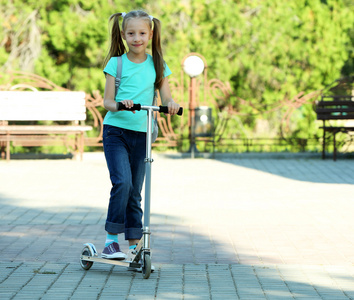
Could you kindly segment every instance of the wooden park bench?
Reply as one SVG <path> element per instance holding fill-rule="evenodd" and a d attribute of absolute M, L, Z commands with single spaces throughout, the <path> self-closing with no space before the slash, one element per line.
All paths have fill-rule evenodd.
<path fill-rule="evenodd" d="M 79 122 L 86 119 L 85 92 L 59 91 L 0 91 L 0 144 L 4 150 L 6 147 L 6 159 L 10 161 L 10 151 L 11 145 L 28 147 L 48 145 L 65 145 L 67 149 L 71 148 L 76 156 L 79 152 L 81 160 L 84 149 L 84 132 L 91 130 L 91 126 L 80 125 Z"/>
<path fill-rule="evenodd" d="M 317 119 L 323 121 L 323 126 L 321 127 L 323 130 L 322 155 L 322 159 L 325 159 L 326 139 L 326 131 L 333 135 L 333 159 L 335 162 L 337 154 L 336 134 L 340 132 L 347 133 L 354 131 L 354 126 L 349 124 L 348 126 L 348 120 L 354 120 L 354 96 L 348 95 L 349 96 L 341 95 L 334 95 L 332 96 L 322 96 L 320 101 L 316 102 L 316 107 Z M 332 123 L 336 121 L 336 125 Z M 345 122 L 339 122 L 341 121 L 347 121 Z"/>

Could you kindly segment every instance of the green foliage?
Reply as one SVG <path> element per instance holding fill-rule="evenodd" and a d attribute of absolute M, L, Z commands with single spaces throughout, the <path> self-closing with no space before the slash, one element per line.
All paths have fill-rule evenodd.
<path fill-rule="evenodd" d="M 100 0 L 96 1 L 92 0 L 86 1 L 69 0 L 57 1 L 50 0 L 34 1 L 27 1 L 15 0 L 10 2 L 2 0 L 1 5 L 0 19 L 5 20 L 2 25 L 6 30 L 0 36 L 0 41 L 3 41 L 0 48 L 0 61 L 3 65 L 10 56 L 11 49 L 5 45 L 7 36 L 10 36 L 26 23 L 24 21 L 32 11 L 37 11 L 36 18 L 40 33 L 41 52 L 36 59 L 33 71 L 37 74 L 46 78 L 61 86 L 74 90 L 84 90 L 88 92 L 99 89 L 103 93 L 104 85 L 104 79 L 102 71 L 102 64 L 108 48 L 108 17 L 117 10 L 131 10 L 134 4 L 130 1 L 117 1 L 111 4 L 107 1 Z M 14 61 L 6 69 L 19 69 L 18 64 Z M 20 48 L 18 44 L 11 46 Z"/>
<path fill-rule="evenodd" d="M 40 52 L 34 59 L 33 71 L 39 75 L 45 77 L 59 85 L 74 90 L 83 90 L 89 93 L 98 89 L 103 94 L 105 81 L 102 72 L 102 64 L 108 48 L 109 37 L 108 17 L 114 13 L 139 8 L 143 8 L 162 21 L 162 39 L 166 61 L 173 72 L 174 78 L 179 78 L 181 61 L 186 54 L 193 52 L 201 53 L 207 60 L 209 78 L 215 77 L 224 82 L 229 81 L 235 94 L 224 103 L 219 103 L 219 108 L 231 103 L 233 107 L 241 112 L 243 116 L 232 117 L 226 132 L 237 130 L 239 136 L 249 136 L 256 125 L 258 117 L 278 125 L 281 118 L 277 115 L 268 113 L 269 109 L 274 108 L 284 99 L 290 99 L 302 91 L 306 93 L 320 89 L 341 76 L 353 74 L 354 62 L 354 11 L 352 1 L 348 0 L 292 0 L 288 1 L 266 0 L 159 0 L 152 1 L 104 0 L 89 0 L 85 1 L 73 0 L 27 0 L 0 0 L 0 27 L 0 64 L 4 70 L 21 68 L 21 45 L 27 44 L 30 37 L 25 35 L 40 32 Z M 314 136 L 317 132 L 314 114 L 310 104 L 295 112 L 293 119 L 292 136 L 297 137 Z M 36 27 L 25 20 L 36 10 Z M 240 105 L 239 98 L 246 99 L 254 108 Z M 17 45 L 13 45 L 17 32 L 26 26 L 29 28 L 17 37 Z M 16 47 L 20 54 L 16 56 L 13 51 Z M 29 44 L 28 49 L 34 46 Z"/>
<path fill-rule="evenodd" d="M 245 116 L 229 121 L 229 131 L 236 129 L 239 135 L 250 135 L 250 129 L 254 128 L 257 118 L 262 118 L 274 123 L 278 121 L 268 111 L 278 105 L 282 100 L 292 98 L 302 90 L 306 93 L 320 89 L 341 76 L 341 70 L 353 53 L 353 44 L 350 40 L 354 19 L 353 6 L 343 1 L 304 1 L 278 1 L 274 0 L 252 1 L 177 1 L 168 1 L 167 7 L 162 5 L 164 1 L 157 1 L 153 7 L 160 11 L 165 23 L 167 23 L 169 36 L 167 47 L 167 54 L 170 59 L 176 58 L 174 68 L 178 68 L 178 63 L 184 54 L 190 52 L 198 52 L 205 56 L 209 66 L 209 74 L 223 81 L 230 81 L 236 96 L 227 100 Z M 298 118 L 293 120 L 298 126 L 294 128 L 293 137 L 312 136 L 317 132 L 314 113 L 310 104 L 296 114 Z M 238 97 L 244 99 L 256 109 L 239 105 Z M 163 15 L 162 10 L 174 12 Z"/>

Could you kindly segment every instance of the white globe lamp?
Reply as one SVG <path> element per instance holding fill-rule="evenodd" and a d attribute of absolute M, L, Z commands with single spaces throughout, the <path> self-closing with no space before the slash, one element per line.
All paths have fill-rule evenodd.
<path fill-rule="evenodd" d="M 183 65 L 184 72 L 192 78 L 196 77 L 203 73 L 204 69 L 204 63 L 202 59 L 200 57 L 196 56 L 190 56 L 186 58 Z"/>

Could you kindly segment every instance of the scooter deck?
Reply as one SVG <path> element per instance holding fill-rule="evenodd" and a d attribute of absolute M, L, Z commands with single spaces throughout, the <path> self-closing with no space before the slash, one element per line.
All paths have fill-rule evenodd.
<path fill-rule="evenodd" d="M 138 268 L 142 267 L 141 260 L 141 254 L 143 250 L 148 250 L 150 253 L 150 249 L 144 249 L 143 246 L 143 239 L 142 237 L 136 247 L 136 255 L 134 258 L 131 262 L 126 262 L 125 260 L 111 259 L 110 259 L 99 257 L 96 249 L 94 245 L 90 243 L 85 244 L 85 245 L 89 251 L 90 255 L 81 254 L 80 259 L 82 261 L 95 262 L 108 264 L 113 265 L 123 266 L 127 267 Z"/>
<path fill-rule="evenodd" d="M 97 256 L 93 256 L 81 255 L 80 259 L 84 261 L 86 261 L 102 263 L 114 265 L 129 267 L 136 268 L 140 268 L 142 264 L 138 263 L 133 263 L 135 262 L 130 263 L 123 260 L 119 260 L 109 259 L 102 258 Z"/>

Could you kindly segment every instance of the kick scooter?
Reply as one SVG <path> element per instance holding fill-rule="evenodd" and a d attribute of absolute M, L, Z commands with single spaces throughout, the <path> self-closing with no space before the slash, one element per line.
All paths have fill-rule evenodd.
<path fill-rule="evenodd" d="M 93 263 L 96 262 L 108 264 L 142 269 L 142 275 L 144 279 L 149 279 L 151 272 L 151 260 L 150 237 L 151 233 L 150 228 L 150 212 L 151 190 L 151 165 L 153 161 L 151 153 L 151 148 L 152 142 L 151 138 L 152 134 L 152 127 L 153 113 L 154 111 L 159 112 L 168 113 L 168 106 L 144 106 L 136 103 L 131 109 L 126 109 L 123 104 L 119 103 L 118 110 L 134 110 L 138 111 L 143 110 L 147 111 L 147 134 L 146 147 L 145 170 L 145 203 L 144 212 L 143 235 L 136 248 L 136 255 L 132 261 L 133 262 L 127 262 L 123 260 L 119 260 L 107 259 L 99 257 L 95 246 L 91 243 L 86 243 L 81 253 L 80 260 L 80 264 L 83 269 L 88 270 L 92 267 Z M 180 109 L 177 115 L 183 115 L 183 108 Z"/>

